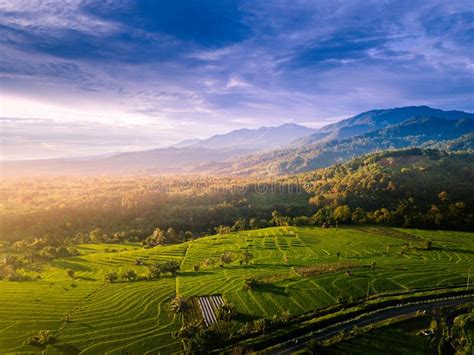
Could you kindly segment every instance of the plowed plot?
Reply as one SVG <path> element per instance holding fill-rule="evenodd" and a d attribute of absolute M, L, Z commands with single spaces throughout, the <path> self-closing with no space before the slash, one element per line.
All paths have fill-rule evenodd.
<path fill-rule="evenodd" d="M 200 313 L 207 327 L 217 321 L 217 316 L 216 312 L 219 307 L 224 304 L 224 302 L 221 295 L 212 295 L 208 296 L 203 296 L 196 298 L 194 303 L 198 306 Z"/>

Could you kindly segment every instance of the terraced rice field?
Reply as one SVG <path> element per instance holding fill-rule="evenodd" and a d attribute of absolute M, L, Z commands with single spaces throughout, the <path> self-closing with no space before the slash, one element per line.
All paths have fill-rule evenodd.
<path fill-rule="evenodd" d="M 269 318 L 287 311 L 291 314 L 298 314 L 335 304 L 338 297 L 365 298 L 368 288 L 371 295 L 378 293 L 466 284 L 469 265 L 474 265 L 474 233 L 386 229 L 382 228 L 366 229 L 341 228 L 337 229 L 277 227 L 203 238 L 183 244 L 146 249 L 131 245 L 81 245 L 80 256 L 56 260 L 41 266 L 39 281 L 21 282 L 0 281 L 0 353 L 82 353 L 86 354 L 147 353 L 173 353 L 182 350 L 182 343 L 170 335 L 182 326 L 183 319 L 169 312 L 169 301 L 177 293 L 185 297 L 220 295 L 235 306 L 238 313 L 238 320 L 242 322 L 262 317 Z M 115 271 L 121 274 L 132 268 L 143 277 L 147 273 L 146 263 L 175 260 L 181 263 L 181 272 L 175 277 L 167 275 L 158 280 L 106 283 L 103 278 L 108 271 Z M 343 270 L 302 277 L 295 272 L 296 267 L 346 262 L 362 265 L 349 276 Z M 57 342 L 44 349 L 24 345 L 25 339 L 43 329 L 57 330 Z M 204 259 L 218 260 L 225 251 L 234 255 L 234 261 L 221 268 L 218 263 L 205 266 Z M 262 280 L 253 290 L 244 290 L 243 283 L 248 276 Z M 240 265 L 238 258 L 244 250 L 254 255 L 249 265 Z M 434 244 L 431 250 L 416 249 L 423 239 L 431 240 Z M 76 280 L 69 279 L 64 270 L 69 268 L 76 271 Z M 138 257 L 145 265 L 135 265 Z M 199 271 L 194 271 L 194 265 L 201 265 Z M 406 243 L 412 243 L 412 248 L 407 249 Z M 367 267 L 375 262 L 375 268 Z"/>

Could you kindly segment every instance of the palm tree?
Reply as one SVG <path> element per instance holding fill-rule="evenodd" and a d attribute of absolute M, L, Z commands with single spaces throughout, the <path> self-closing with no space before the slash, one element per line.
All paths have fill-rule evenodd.
<path fill-rule="evenodd" d="M 183 313 L 187 311 L 190 307 L 190 305 L 188 299 L 183 297 L 179 295 L 178 295 L 171 301 L 170 306 L 171 310 L 175 313 Z"/>

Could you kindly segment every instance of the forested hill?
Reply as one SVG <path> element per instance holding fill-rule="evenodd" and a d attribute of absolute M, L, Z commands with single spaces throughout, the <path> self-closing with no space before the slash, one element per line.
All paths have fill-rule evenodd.
<path fill-rule="evenodd" d="M 318 209 L 319 216 L 313 219 L 320 221 L 338 219 L 343 223 L 363 223 L 367 222 L 384 223 L 402 226 L 458 228 L 460 226 L 467 228 L 473 228 L 474 198 L 474 153 L 449 153 L 432 149 L 409 149 L 389 152 L 375 153 L 354 159 L 349 162 L 297 175 L 288 179 L 300 181 L 306 190 L 314 196 L 309 202 Z M 339 206 L 339 216 L 333 216 Z"/>
<path fill-rule="evenodd" d="M 419 228 L 474 229 L 474 153 L 452 153 L 436 150 L 409 149 L 365 155 L 346 163 L 291 176 L 260 179 L 253 177 L 234 178 L 195 176 L 170 176 L 165 178 L 153 176 L 85 178 L 75 179 L 51 178 L 0 181 L 0 239 L 9 240 L 44 238 L 59 240 L 69 239 L 79 241 L 97 240 L 115 242 L 124 240 L 142 241 L 151 235 L 156 228 L 167 229 L 171 227 L 169 242 L 183 241 L 185 232 L 200 235 L 224 230 L 240 230 L 279 225 L 367 224 L 379 224 Z"/>
<path fill-rule="evenodd" d="M 242 174 L 260 174 L 269 171 L 269 167 L 278 166 L 280 173 L 289 174 L 307 171 L 329 166 L 336 162 L 343 162 L 364 154 L 385 150 L 392 150 L 412 147 L 433 148 L 452 150 L 463 150 L 472 149 L 473 145 L 474 119 L 468 118 L 453 119 L 441 117 L 416 117 L 387 127 L 349 138 L 329 140 L 303 146 L 277 150 L 270 152 L 242 157 L 227 163 L 203 167 L 204 171 L 208 170 L 215 173 Z"/>

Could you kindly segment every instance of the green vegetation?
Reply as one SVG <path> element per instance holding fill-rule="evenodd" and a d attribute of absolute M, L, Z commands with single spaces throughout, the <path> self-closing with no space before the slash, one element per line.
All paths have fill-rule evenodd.
<path fill-rule="evenodd" d="M 354 159 L 350 162 L 294 176 L 257 179 L 250 177 L 243 178 L 211 177 L 160 177 L 57 179 L 43 179 L 28 181 L 5 180 L 0 182 L 0 239 L 15 245 L 18 250 L 29 249 L 31 258 L 54 259 L 75 254 L 72 244 L 97 243 L 141 243 L 150 247 L 187 241 L 200 236 L 276 226 L 336 225 L 351 224 L 361 225 L 372 224 L 416 228 L 472 230 L 474 226 L 474 155 L 470 153 L 448 153 L 436 150 L 409 149 L 397 151 L 377 153 Z"/>
<path fill-rule="evenodd" d="M 469 265 L 474 264 L 474 237 L 473 233 L 382 228 L 314 228 L 275 227 L 206 237 L 179 244 L 149 247 L 138 244 L 82 244 L 75 247 L 79 255 L 12 265 L 11 260 L 5 257 L 11 271 L 29 277 L 29 281 L 0 280 L 0 353 L 17 352 L 75 353 L 81 351 L 88 354 L 122 351 L 132 353 L 161 352 L 167 353 L 183 350 L 182 337 L 191 332 L 199 335 L 199 342 L 185 341 L 186 346 L 203 347 L 211 336 L 224 340 L 231 334 L 257 334 L 267 329 L 272 322 L 285 322 L 293 316 L 334 305 L 341 299 L 355 301 L 386 293 L 466 285 Z M 191 325 L 200 320 L 191 311 L 190 301 L 194 297 L 221 294 L 227 303 L 219 312 L 219 325 L 206 329 Z M 159 272 L 156 278 L 149 278 L 150 267 L 155 267 Z M 33 345 L 30 339 L 46 339 L 42 345 Z M 251 288 L 244 287 L 248 279 L 253 279 Z M 17 250 L 14 255 L 21 261 L 21 251 Z M 430 248 L 425 248 L 427 240 L 431 242 Z"/>

